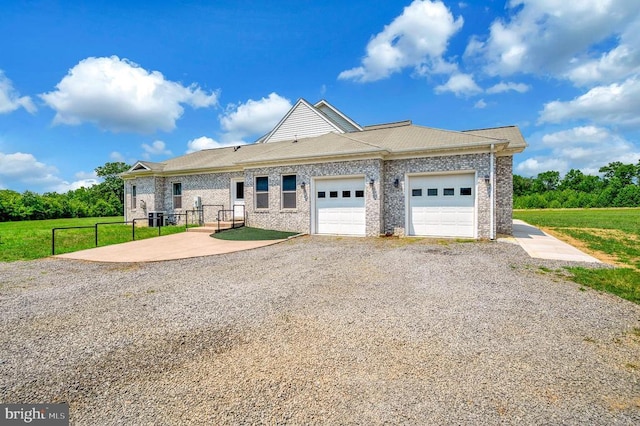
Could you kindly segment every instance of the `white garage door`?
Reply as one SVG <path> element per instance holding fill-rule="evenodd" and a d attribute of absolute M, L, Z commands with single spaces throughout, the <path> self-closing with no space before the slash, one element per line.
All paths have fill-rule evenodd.
<path fill-rule="evenodd" d="M 315 188 L 316 206 L 316 234 L 357 235 L 366 235 L 365 216 L 364 177 L 352 178 L 328 179 L 316 180 Z"/>
<path fill-rule="evenodd" d="M 475 174 L 458 174 L 454 175 L 447 175 L 413 176 L 409 178 L 409 234 L 419 236 L 469 237 L 473 238 L 475 234 Z"/>

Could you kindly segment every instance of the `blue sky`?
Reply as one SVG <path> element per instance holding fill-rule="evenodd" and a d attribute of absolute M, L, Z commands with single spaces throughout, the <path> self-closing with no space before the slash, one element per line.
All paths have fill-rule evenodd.
<path fill-rule="evenodd" d="M 5 1 L 0 16 L 0 161 L 0 189 L 65 192 L 97 181 L 93 169 L 110 161 L 162 160 L 200 149 L 252 142 L 274 126 L 299 97 L 314 102 L 324 98 L 362 125 L 410 119 L 414 124 L 456 130 L 518 124 L 530 147 L 514 158 L 514 172 L 528 177 L 550 169 L 564 173 L 574 167 L 590 174 L 611 161 L 637 163 L 640 157 L 640 4 L 637 0 L 389 1 L 199 1 L 88 1 Z"/>

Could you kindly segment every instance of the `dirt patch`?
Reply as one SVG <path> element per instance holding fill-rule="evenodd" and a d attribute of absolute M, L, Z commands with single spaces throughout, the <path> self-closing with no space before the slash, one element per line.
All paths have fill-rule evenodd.
<path fill-rule="evenodd" d="M 588 254 L 605 263 L 621 267 L 629 267 L 629 265 L 618 261 L 618 258 L 609 254 L 599 251 L 594 250 L 587 246 L 587 244 L 579 240 L 558 231 L 552 228 L 539 227 L 545 232 L 567 243 Z M 583 231 L 607 231 L 600 229 L 578 228 L 562 228 L 565 229 L 577 229 Z M 613 230 L 609 230 L 615 233 L 621 231 Z"/>
<path fill-rule="evenodd" d="M 634 234 L 628 233 L 624 231 L 616 229 L 587 228 L 575 227 L 562 227 L 561 229 L 573 230 L 587 232 L 596 236 L 604 238 L 613 238 L 617 240 L 623 240 L 640 241 L 640 237 Z"/>

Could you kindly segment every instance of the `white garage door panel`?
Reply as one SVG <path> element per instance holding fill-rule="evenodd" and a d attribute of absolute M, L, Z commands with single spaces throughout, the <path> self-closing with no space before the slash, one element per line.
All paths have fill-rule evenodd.
<path fill-rule="evenodd" d="M 462 175 L 422 176 L 410 178 L 409 201 L 410 205 L 409 230 L 410 235 L 425 236 L 474 237 L 475 233 L 475 174 L 465 174 Z M 444 189 L 454 188 L 454 196 L 444 196 Z M 471 195 L 461 195 L 461 188 L 471 188 Z M 437 190 L 437 196 L 428 196 L 428 189 Z M 421 190 L 423 195 L 417 196 L 413 195 L 413 189 Z"/>
<path fill-rule="evenodd" d="M 360 235 L 366 235 L 364 197 L 356 197 L 356 191 L 364 191 L 364 178 L 359 178 L 351 178 L 324 180 L 317 180 L 315 194 L 316 198 L 316 233 L 321 234 Z M 331 191 L 337 192 L 337 197 L 331 197 Z M 324 191 L 324 198 L 320 198 L 318 194 Z M 344 192 L 348 190 L 348 194 Z"/>

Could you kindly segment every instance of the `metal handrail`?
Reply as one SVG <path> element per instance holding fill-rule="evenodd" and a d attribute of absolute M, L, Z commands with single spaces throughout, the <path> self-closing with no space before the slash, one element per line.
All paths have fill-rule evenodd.
<path fill-rule="evenodd" d="M 204 216 L 204 207 L 219 207 L 218 212 L 224 209 L 224 205 L 222 204 L 203 204 L 201 205 L 203 213 L 203 218 Z"/>
<path fill-rule="evenodd" d="M 217 220 L 217 232 L 220 232 L 220 221 L 221 223 L 220 215 L 221 213 L 230 212 L 231 212 L 231 215 L 232 229 L 236 228 L 235 223 L 236 225 L 235 214 L 235 207 L 242 207 L 243 214 L 242 215 L 242 225 L 243 227 L 246 219 L 246 213 L 245 206 L 240 204 L 235 204 L 233 209 L 223 209 L 218 211 Z"/>

